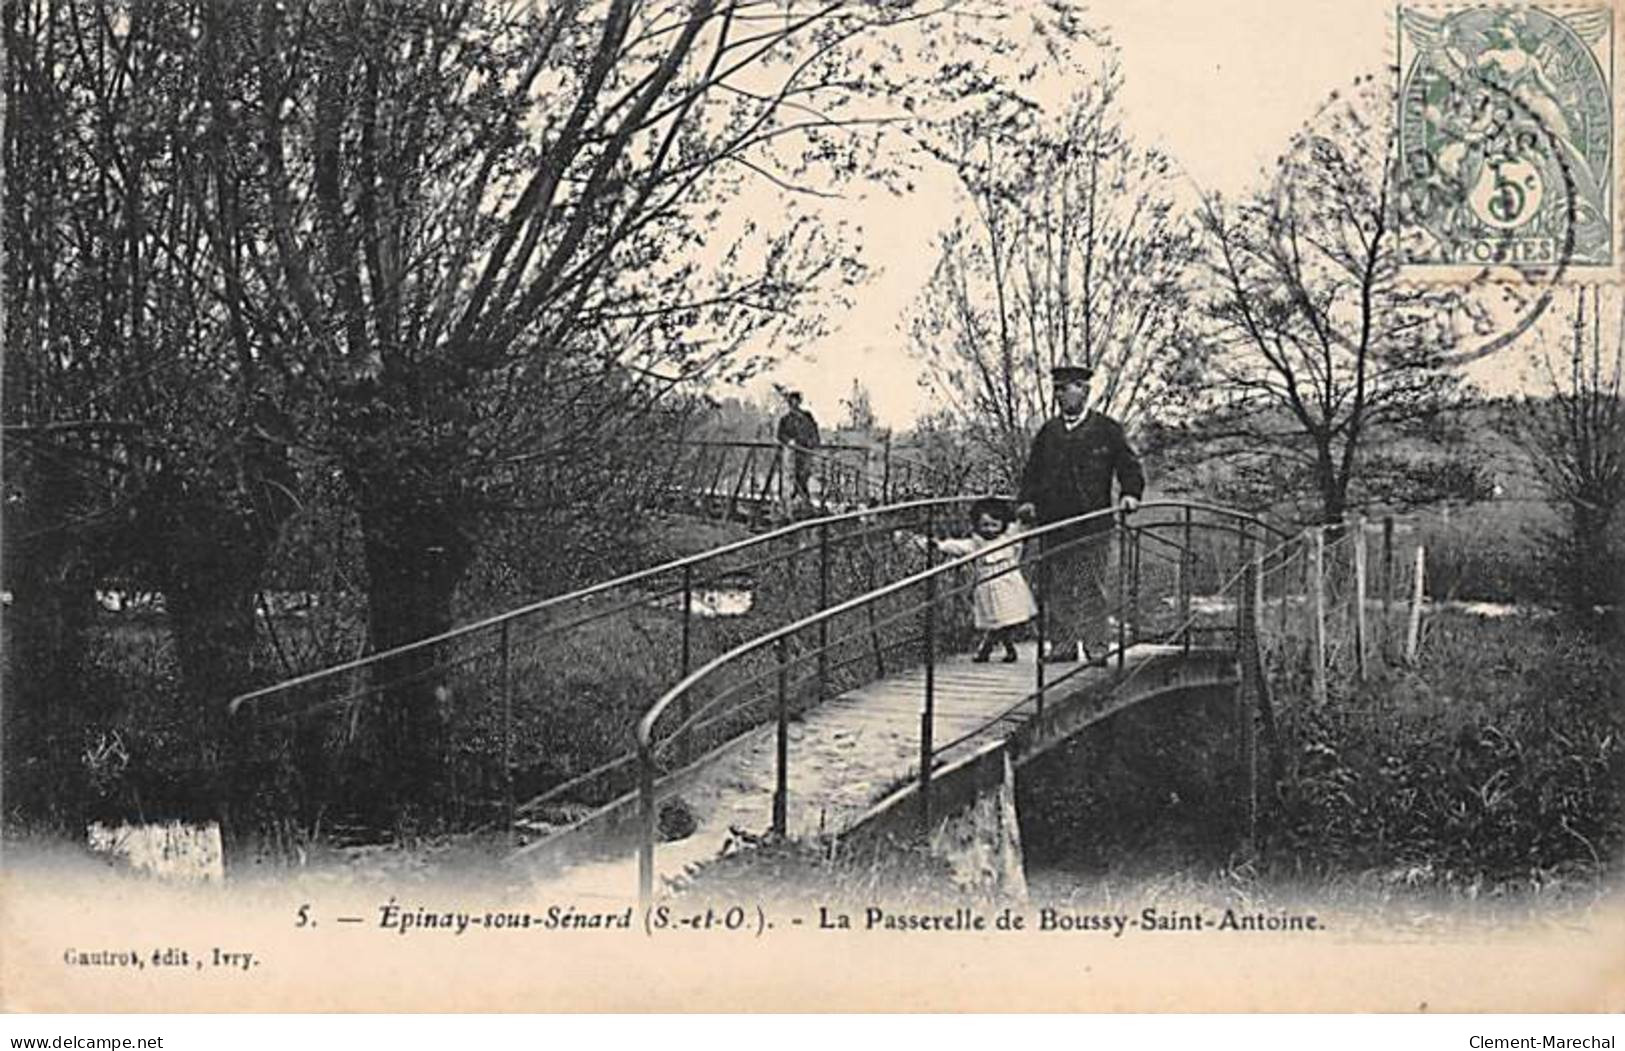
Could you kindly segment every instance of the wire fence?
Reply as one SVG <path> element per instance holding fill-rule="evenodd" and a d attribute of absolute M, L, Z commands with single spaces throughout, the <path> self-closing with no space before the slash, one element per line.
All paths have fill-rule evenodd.
<path fill-rule="evenodd" d="M 1333 682 L 1360 682 L 1385 669 L 1415 664 L 1423 644 L 1427 598 L 1425 541 L 1422 534 L 1391 518 L 1376 520 L 1352 517 L 1337 525 L 1311 527 L 1294 538 L 1264 567 L 1260 617 L 1260 643 L 1269 669 L 1287 687 L 1305 686 L 1303 693 L 1324 704 Z"/>

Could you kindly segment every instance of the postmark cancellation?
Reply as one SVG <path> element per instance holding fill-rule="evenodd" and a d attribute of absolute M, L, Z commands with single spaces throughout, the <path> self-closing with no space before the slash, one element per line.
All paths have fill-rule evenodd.
<path fill-rule="evenodd" d="M 1403 274 L 1408 279 L 1467 280 L 1490 278 L 1541 282 L 1617 280 L 1622 274 L 1617 175 L 1618 112 L 1614 92 L 1618 13 L 1609 6 L 1473 6 L 1400 5 L 1398 11 L 1397 201 Z"/>

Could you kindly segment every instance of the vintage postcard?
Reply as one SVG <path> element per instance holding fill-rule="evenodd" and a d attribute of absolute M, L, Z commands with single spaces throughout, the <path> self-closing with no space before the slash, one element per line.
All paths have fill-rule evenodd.
<path fill-rule="evenodd" d="M 1145 0 L 594 0 L 18 0 L 3 7 L 3 473 L 0 1006 L 11 1012 L 1616 1012 L 1625 1007 L 1625 347 L 1616 5 Z M 1579 1018 L 1550 1048 L 1597 1036 Z"/>

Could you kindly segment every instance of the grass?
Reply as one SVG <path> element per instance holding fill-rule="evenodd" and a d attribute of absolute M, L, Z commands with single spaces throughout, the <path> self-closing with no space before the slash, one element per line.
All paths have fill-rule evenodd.
<path fill-rule="evenodd" d="M 1497 919 L 1592 902 L 1616 885 L 1625 838 L 1625 657 L 1595 641 L 1567 634 L 1555 620 L 1493 620 L 1446 612 L 1436 616 L 1419 667 L 1380 673 L 1366 684 L 1343 684 L 1319 707 L 1302 691 L 1276 694 L 1285 776 L 1265 811 L 1260 852 L 1243 853 L 1233 833 L 1231 751 L 1219 711 L 1205 719 L 1184 705 L 1126 713 L 1018 773 L 1023 840 L 1034 901 L 1083 906 L 1311 906 L 1366 916 L 1376 922 L 1463 910 Z M 689 890 L 699 896 L 756 892 L 794 897 L 847 895 L 846 901 L 940 900 L 956 894 L 943 868 L 911 845 L 887 855 L 830 857 L 815 846 L 779 846 L 723 859 L 698 874 Z"/>
<path fill-rule="evenodd" d="M 1621 790 L 1625 774 L 1625 663 L 1616 650 L 1547 621 L 1487 620 L 1446 613 L 1436 618 L 1418 669 L 1364 684 L 1346 684 L 1321 708 L 1296 698 L 1282 809 L 1281 840 L 1296 869 L 1309 872 L 1406 870 L 1421 882 L 1470 894 L 1538 885 L 1557 879 L 1597 880 L 1616 869 L 1622 845 Z"/>
<path fill-rule="evenodd" d="M 1437 512 L 1408 517 L 1418 525 L 1418 538 L 1426 550 L 1426 583 L 1429 596 L 1437 600 L 1462 600 L 1520 604 L 1548 605 L 1558 601 L 1554 581 L 1541 557 L 1545 534 L 1558 526 L 1558 516 L 1546 502 L 1530 500 L 1487 501 L 1447 514 Z"/>
<path fill-rule="evenodd" d="M 883 842 L 844 852 L 825 842 L 773 841 L 747 849 L 734 851 L 696 868 L 673 890 L 686 896 L 717 901 L 758 901 L 765 905 L 802 903 L 812 900 L 834 904 L 862 906 L 879 903 L 943 904 L 965 897 L 952 886 L 948 865 L 913 842 Z"/>

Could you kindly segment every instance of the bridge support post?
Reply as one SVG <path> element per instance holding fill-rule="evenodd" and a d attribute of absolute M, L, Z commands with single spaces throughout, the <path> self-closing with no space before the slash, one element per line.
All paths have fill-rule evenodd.
<path fill-rule="evenodd" d="M 793 466 L 789 462 L 790 454 L 787 446 L 779 445 L 776 458 L 778 481 L 778 496 L 784 521 L 793 520 L 793 486 L 788 479 Z"/>
<path fill-rule="evenodd" d="M 769 455 L 766 472 L 757 496 L 764 517 L 771 521 L 777 498 L 777 487 L 781 485 L 782 449 L 778 449 Z"/>
<path fill-rule="evenodd" d="M 818 599 L 820 613 L 828 609 L 830 604 L 829 598 L 830 576 L 828 522 L 820 525 L 818 529 L 819 561 Z M 828 698 L 829 647 L 829 619 L 821 619 L 818 624 L 817 698 L 820 703 Z"/>
<path fill-rule="evenodd" d="M 948 787 L 948 782 L 939 777 L 938 815 L 924 837 L 928 854 L 946 863 L 953 883 L 964 890 L 1022 902 L 1028 897 L 1016 796 L 1015 773 L 1009 750 L 1002 747 L 958 772 L 956 789 Z"/>
<path fill-rule="evenodd" d="M 1178 609 L 1179 627 L 1184 653 L 1189 654 L 1192 640 L 1191 609 L 1191 596 L 1192 584 L 1190 578 L 1194 570 L 1193 541 L 1193 522 L 1192 509 L 1188 506 L 1183 509 L 1183 532 L 1178 573 Z"/>
<path fill-rule="evenodd" d="M 728 521 L 735 521 L 740 519 L 739 507 L 740 495 L 746 484 L 746 479 L 754 474 L 756 450 L 753 446 L 747 449 L 738 475 L 730 492 L 724 514 L 724 518 Z"/>
<path fill-rule="evenodd" d="M 639 900 L 642 907 L 647 908 L 652 900 L 654 873 L 654 852 L 657 833 L 657 816 L 655 796 L 655 776 L 652 756 L 639 744 L 639 787 L 642 833 L 639 855 Z"/>
<path fill-rule="evenodd" d="M 692 563 L 684 565 L 682 572 L 683 597 L 681 639 L 681 669 L 680 680 L 687 677 L 691 669 L 691 633 L 693 598 L 693 584 Z M 680 765 L 687 766 L 690 761 L 689 721 L 692 714 L 692 700 L 686 691 L 680 700 L 680 718 L 683 728 L 679 733 L 677 745 Z"/>
<path fill-rule="evenodd" d="M 1129 529 L 1125 519 L 1125 528 L 1129 533 L 1129 548 L 1131 563 L 1129 570 L 1129 606 L 1128 610 L 1129 626 L 1127 640 L 1130 645 L 1141 641 L 1140 591 L 1141 577 L 1141 531 L 1137 528 Z"/>
<path fill-rule="evenodd" d="M 1045 597 L 1049 589 L 1043 585 L 1045 580 L 1043 573 L 1048 569 L 1041 564 L 1040 574 L 1035 575 L 1041 585 L 1036 589 L 1035 644 L 1035 680 L 1036 714 L 1041 719 L 1044 713 L 1046 684 L 1045 671 L 1045 649 L 1047 629 L 1046 601 Z"/>
<path fill-rule="evenodd" d="M 776 775 L 772 806 L 772 833 L 781 839 L 787 835 L 788 728 L 788 670 L 785 638 L 781 636 L 774 645 L 777 663 L 776 750 Z"/>
<path fill-rule="evenodd" d="M 515 833 L 516 809 L 514 786 L 513 740 L 513 704 L 511 662 L 511 618 L 502 619 L 500 634 L 500 669 L 502 700 L 503 774 L 505 807 L 508 845 L 512 847 Z"/>
<path fill-rule="evenodd" d="M 1115 607 L 1115 613 L 1117 620 L 1117 664 L 1120 674 L 1126 666 L 1127 636 L 1126 623 L 1127 615 L 1126 604 L 1127 576 L 1129 559 L 1126 515 L 1120 510 L 1114 514 L 1113 519 L 1117 537 L 1118 556 L 1117 561 L 1117 583 Z"/>
<path fill-rule="evenodd" d="M 928 835 L 931 828 L 931 787 L 932 759 L 934 751 L 933 730 L 934 719 L 935 637 L 936 577 L 934 573 L 924 581 L 926 596 L 924 608 L 925 690 L 923 711 L 921 716 L 919 788 L 922 832 Z"/>

